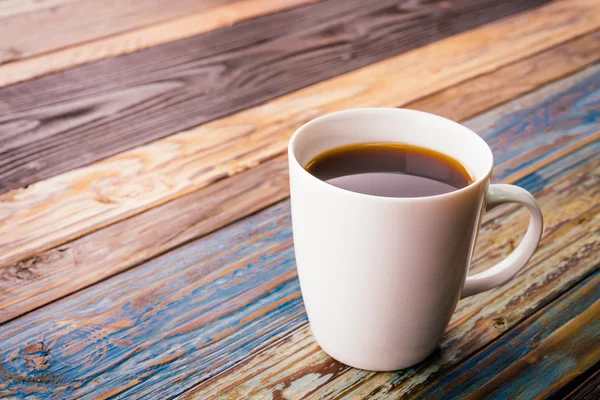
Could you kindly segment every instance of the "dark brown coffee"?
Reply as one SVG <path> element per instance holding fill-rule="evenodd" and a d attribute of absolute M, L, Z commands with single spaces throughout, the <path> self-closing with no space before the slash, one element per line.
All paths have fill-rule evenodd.
<path fill-rule="evenodd" d="M 334 148 L 318 155 L 305 166 L 306 170 L 316 177 L 332 185 L 351 191 L 372 195 L 388 197 L 421 197 L 439 195 L 460 189 L 474 182 L 463 165 L 456 160 L 439 152 L 411 145 L 392 143 L 361 143 Z"/>

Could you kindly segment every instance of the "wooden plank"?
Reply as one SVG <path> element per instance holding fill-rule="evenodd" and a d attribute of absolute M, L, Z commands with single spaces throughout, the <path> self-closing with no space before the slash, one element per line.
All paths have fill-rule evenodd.
<path fill-rule="evenodd" d="M 289 196 L 287 157 L 281 156 L 258 167 L 219 182 L 130 218 L 89 234 L 62 246 L 41 253 L 25 261 L 16 263 L 0 271 L 0 324 L 27 312 L 127 269 L 197 237 L 205 235 L 246 215 L 267 207 Z M 101 251 L 87 251 L 96 247 Z"/>
<path fill-rule="evenodd" d="M 597 65 L 562 80 L 546 86 L 521 98 L 466 121 L 466 126 L 482 135 L 495 154 L 494 181 L 514 181 L 537 170 L 542 160 L 554 159 L 554 155 L 562 156 L 580 146 L 600 139 L 600 128 L 592 121 L 600 112 L 595 103 L 600 96 L 600 65 Z M 536 136 L 536 143 L 526 140 L 534 132 L 543 133 Z M 504 154 L 500 159 L 497 154 Z"/>
<path fill-rule="evenodd" d="M 596 362 L 600 361 L 600 341 L 598 337 L 600 302 L 596 301 L 593 306 L 550 337 L 541 345 L 473 394 L 468 398 L 475 399 L 482 398 L 488 393 L 492 394 L 515 393 L 519 396 L 522 395 L 526 398 L 545 398 L 558 390 L 563 383 L 577 376 Z M 511 384 L 501 388 L 498 379 L 505 379 L 512 380 Z"/>
<path fill-rule="evenodd" d="M 277 341 L 272 340 L 270 347 L 249 358 L 247 353 L 232 356 L 242 361 L 225 372 L 203 383 L 188 394 L 190 398 L 239 398 L 287 396 L 291 398 L 383 398 L 407 396 L 419 388 L 430 376 L 456 365 L 515 325 L 522 319 L 550 301 L 577 282 L 598 268 L 597 254 L 600 249 L 600 206 L 596 200 L 600 194 L 600 189 L 596 184 L 600 178 L 600 157 L 596 153 L 594 161 L 581 166 L 578 172 L 550 183 L 537 197 L 547 222 L 547 228 L 540 249 L 520 275 L 500 288 L 461 301 L 438 350 L 424 362 L 413 368 L 392 373 L 376 373 L 350 368 L 331 359 L 316 344 L 304 320 L 298 320 L 296 327 L 288 323 L 287 335 Z M 493 212 L 481 231 L 479 241 L 493 250 L 492 256 L 485 260 L 486 268 L 497 262 L 523 227 L 510 222 L 516 212 L 503 213 Z M 274 328 L 267 324 L 264 333 Z M 521 213 L 521 222 L 525 223 L 525 215 Z"/>
<path fill-rule="evenodd" d="M 524 99 L 507 105 L 482 117 L 470 121 L 468 125 L 480 132 L 486 132 L 486 129 L 502 127 L 498 130 L 493 129 L 492 132 L 543 132 L 549 129 L 545 134 L 557 134 L 562 137 L 565 132 L 559 127 L 564 125 L 560 120 L 546 119 L 553 111 L 563 107 L 565 99 L 571 97 L 564 88 L 562 93 L 556 89 L 552 92 L 552 86 L 559 87 L 558 83 L 536 93 L 531 94 Z M 473 271 L 477 271 L 485 268 L 503 258 L 513 249 L 518 238 L 518 232 L 524 232 L 526 220 L 521 213 L 515 213 L 513 218 L 505 218 L 502 224 L 492 222 L 487 225 L 494 233 L 488 237 L 481 237 L 480 242 L 489 245 L 488 251 L 482 250 L 479 246 Z M 518 183 L 539 189 L 549 178 L 546 171 L 543 170 Z M 574 108 L 586 107 L 588 111 L 594 113 L 592 104 L 596 103 L 589 91 L 584 89 L 586 100 L 577 104 Z M 534 112 L 527 112 L 525 99 L 532 102 L 545 100 L 549 101 Z M 472 311 L 472 304 L 468 302 L 461 302 L 457 311 L 457 316 L 468 315 Z M 504 126 L 504 122 L 513 118 L 522 118 L 522 123 L 518 126 Z M 584 151 L 589 155 L 598 153 L 600 143 L 596 140 L 589 149 Z M 495 141 L 511 148 L 517 148 L 517 146 L 511 146 L 508 136 Z M 505 154 L 496 158 L 501 164 L 508 150 L 495 149 L 495 154 Z M 486 140 L 494 139 L 494 134 L 484 134 Z M 520 145 L 527 149 L 532 149 L 521 140 Z M 506 234 L 508 228 L 512 231 L 514 236 Z M 550 121 L 554 121 L 555 126 L 546 126 Z M 326 393 L 319 393 L 325 396 L 334 394 Z M 507 177 L 514 176 L 514 170 L 512 175 L 508 173 Z M 568 116 L 562 121 L 569 121 Z M 554 221 L 547 221 L 550 226 Z M 568 106 L 562 111 L 572 108 Z M 531 168 L 524 164 L 523 168 Z M 546 118 L 539 118 L 543 114 Z M 537 145 L 544 144 L 537 141 Z M 503 171 L 495 170 L 502 174 Z M 344 378 L 339 380 L 344 383 Z M 352 379 L 346 376 L 345 379 Z"/>
<path fill-rule="evenodd" d="M 0 265 L 6 265 L 68 241 L 205 186 L 216 180 L 238 173 L 282 153 L 290 134 L 301 124 L 318 115 L 336 110 L 364 105 L 379 106 L 397 106 L 479 75 L 488 73 L 521 58 L 552 47 L 594 28 L 600 15 L 592 11 L 600 7 L 597 2 L 578 0 L 567 5 L 560 2 L 461 34 L 280 98 L 254 108 L 204 125 L 91 165 L 0 196 Z M 397 77 L 395 85 L 389 86 L 388 78 L 391 74 Z M 455 52 L 457 48 L 464 50 L 460 55 Z M 437 68 L 440 62 L 445 68 Z"/>
<path fill-rule="evenodd" d="M 476 77 L 470 80 L 417 100 L 406 105 L 407 108 L 425 111 L 434 110 L 437 114 L 456 121 L 464 120 L 530 91 L 536 90 L 550 81 L 559 79 L 571 74 L 581 68 L 597 62 L 600 56 L 600 32 L 594 32 L 559 45 L 534 56 L 516 62 L 491 73 Z"/>
<path fill-rule="evenodd" d="M 14 6 L 9 6 L 7 14 L 14 14 L 0 19 L 0 57 L 0 64 L 11 62 L 87 41 L 93 40 L 170 19 L 204 11 L 226 3 L 232 0 L 206 0 L 202 1 L 190 0 L 148 0 L 141 2 L 134 0 L 88 0 L 66 1 L 51 0 L 52 6 L 37 5 L 29 8 L 31 12 L 15 14 Z M 20 9 L 27 9 L 27 4 L 21 4 Z M 36 29 L 23 29 L 28 26 Z"/>
<path fill-rule="evenodd" d="M 0 322 L 12 319 L 42 305 L 127 269 L 189 240 L 203 235 L 246 215 L 279 201 L 288 195 L 286 158 L 282 157 L 268 162 L 258 167 L 234 176 L 150 210 L 92 233 L 65 245 L 39 253 L 28 259 L 9 265 L 0 275 Z M 524 171 L 535 168 L 567 150 L 576 148 L 590 136 L 586 134 L 578 137 L 577 132 L 586 133 L 586 129 L 571 129 L 570 123 L 577 120 L 594 130 L 593 117 L 581 105 L 593 104 L 600 94 L 600 88 L 596 93 L 590 85 L 600 74 L 600 66 L 548 86 L 467 123 L 484 137 L 497 142 L 494 151 L 498 163 L 530 153 L 537 161 L 532 164 L 521 158 Z M 536 131 L 551 130 L 542 137 L 532 134 L 520 139 L 520 145 L 516 150 L 511 147 L 512 132 L 527 129 L 533 123 Z M 531 185 L 536 184 L 539 190 L 543 180 L 548 180 L 537 172 L 528 178 Z M 545 159 L 539 160 L 535 152 L 543 145 L 547 145 Z M 497 175 L 497 179 L 514 183 L 513 175 Z M 573 140 L 569 142 L 563 141 L 566 123 Z M 597 146 L 588 146 L 585 150 L 587 158 L 592 155 Z M 563 115 L 554 111 L 559 105 L 566 108 Z M 538 119 L 538 113 L 553 116 L 548 119 Z M 89 252 L 85 249 L 100 247 L 102 252 Z M 583 155 L 572 156 L 581 162 Z M 557 142 L 555 148 L 548 145 Z"/>
<path fill-rule="evenodd" d="M 562 385 L 580 374 L 596 362 L 600 361 L 600 340 L 598 335 L 600 307 L 600 301 L 596 301 L 590 308 L 549 337 L 535 349 L 470 396 L 467 398 L 474 399 L 479 399 L 489 395 L 498 396 L 514 393 L 525 398 L 546 398 L 558 391 Z M 510 382 L 510 385 L 502 385 L 502 382 Z"/>
<path fill-rule="evenodd" d="M 396 0 L 368 2 L 357 0 L 331 0 L 242 22 L 227 29 L 217 30 L 126 55 L 89 64 L 0 89 L 0 192 L 24 186 L 136 147 L 344 73 L 544 3 L 550 0 L 508 0 L 501 4 L 494 0 L 457 0 L 428 3 L 403 3 L 398 5 Z"/>
<path fill-rule="evenodd" d="M 597 317 L 600 311 L 600 265 L 597 265 L 597 272 L 568 292 L 519 324 L 453 370 L 428 383 L 426 388 L 414 394 L 415 397 L 426 398 L 528 398 L 548 398 L 561 390 L 562 386 L 587 370 L 600 360 L 600 321 Z"/>
<path fill-rule="evenodd" d="M 318 0 L 240 0 L 233 3 L 226 4 L 207 11 L 141 28 L 132 30 L 116 35 L 98 39 L 22 60 L 0 65 L 0 87 L 34 78 L 54 72 L 84 64 L 108 58 L 127 54 L 147 48 L 200 34 L 219 28 L 231 26 L 244 20 L 318 1 Z"/>
<path fill-rule="evenodd" d="M 3 375 L 10 378 L 0 394 L 5 396 L 44 392 L 65 397 L 117 395 L 147 397 L 159 392 L 164 397 L 175 395 L 231 367 L 253 353 L 285 335 L 306 321 L 294 268 L 288 206 L 285 202 L 136 268 L 5 324 L 0 334 L 0 357 Z M 509 324 L 567 288 L 593 269 L 600 244 L 600 232 L 589 234 L 591 228 L 600 224 L 600 207 L 593 201 L 599 190 L 596 184 L 600 171 L 600 158 L 549 185 L 538 198 L 549 223 L 543 248 L 526 271 L 512 284 L 496 292 L 493 304 L 482 305 L 465 320 L 453 332 L 460 331 L 459 338 L 450 336 L 453 353 L 461 354 L 455 347 L 461 337 L 466 351 L 486 333 L 490 336 L 480 346 L 491 340 L 498 331 L 490 325 L 491 315 L 501 312 Z M 270 348 L 268 362 L 277 361 L 280 354 L 297 353 L 305 367 L 311 354 L 288 343 L 284 349 Z M 36 358 L 26 365 L 32 346 L 43 349 L 42 360 Z M 485 228 L 482 237 L 488 239 L 498 234 L 494 229 Z M 268 370 L 269 365 L 257 365 L 251 374 L 260 374 Z M 265 389 L 283 382 L 278 376 L 276 382 L 265 381 Z M 514 237 L 513 229 L 507 229 L 506 238 Z M 285 376 L 284 365 L 275 368 Z M 246 385 L 257 384 L 251 378 Z"/>
<path fill-rule="evenodd" d="M 0 20 L 7 17 L 21 14 L 34 12 L 54 7 L 58 5 L 73 1 L 74 0 L 46 0 L 42 1 L 36 0 L 21 0 L 17 1 L 6 1 L 0 2 Z"/>

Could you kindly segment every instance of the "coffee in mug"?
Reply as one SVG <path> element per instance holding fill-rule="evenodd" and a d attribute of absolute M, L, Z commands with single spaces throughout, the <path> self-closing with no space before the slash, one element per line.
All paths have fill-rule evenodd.
<path fill-rule="evenodd" d="M 314 157 L 305 167 L 307 171 L 319 179 L 340 188 L 370 195 L 389 197 L 420 197 L 444 194 L 467 186 L 473 181 L 466 169 L 460 162 L 442 153 L 425 148 L 401 143 L 360 143 L 333 148 Z"/>

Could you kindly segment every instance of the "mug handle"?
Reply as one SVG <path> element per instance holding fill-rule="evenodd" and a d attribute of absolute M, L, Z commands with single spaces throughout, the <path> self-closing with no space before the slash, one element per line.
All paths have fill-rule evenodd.
<path fill-rule="evenodd" d="M 480 273 L 467 277 L 463 287 L 461 299 L 488 290 L 505 283 L 515 276 L 533 255 L 541 239 L 543 227 L 543 219 L 541 211 L 535 199 L 528 191 L 517 186 L 505 184 L 494 184 L 489 186 L 486 198 L 486 212 L 501 204 L 510 203 L 518 203 L 526 206 L 530 213 L 530 219 L 527 231 L 520 244 L 508 257 L 492 267 Z"/>

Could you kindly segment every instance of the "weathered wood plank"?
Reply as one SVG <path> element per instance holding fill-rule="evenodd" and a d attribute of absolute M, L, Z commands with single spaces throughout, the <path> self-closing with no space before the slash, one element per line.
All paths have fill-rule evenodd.
<path fill-rule="evenodd" d="M 196 35 L 216 29 L 231 26 L 244 20 L 314 2 L 319 0 L 241 0 L 195 14 L 145 27 L 132 30 L 116 35 L 72 46 L 23 60 L 11 62 L 0 66 L 0 87 L 34 78 L 54 72 L 103 59 L 127 54 L 147 48 Z"/>
<path fill-rule="evenodd" d="M 279 158 L 203 189 L 92 233 L 63 246 L 39 253 L 28 259 L 12 264 L 0 272 L 0 322 L 14 318 L 40 306 L 142 262 L 189 240 L 207 233 L 235 220 L 281 200 L 288 195 L 286 158 Z M 587 135 L 576 136 L 577 130 L 570 129 L 572 122 L 578 120 L 584 125 L 595 118 L 579 105 L 593 104 L 599 95 L 590 85 L 600 74 L 599 67 L 590 69 L 501 107 L 498 112 L 488 113 L 467 123 L 485 138 L 497 141 L 494 150 L 497 162 L 506 162 L 512 157 L 519 157 L 523 154 L 533 154 L 537 162 L 532 165 L 523 163 L 524 169 L 537 168 L 545 159 L 539 160 L 534 151 L 542 145 L 558 141 L 559 145 L 548 147 L 545 157 L 577 147 L 581 141 L 586 141 Z M 551 132 L 540 135 L 530 134 L 520 139 L 520 145 L 516 150 L 511 147 L 512 132 L 527 129 L 533 123 L 535 127 L 534 133 L 551 128 Z M 538 182 L 538 188 L 543 177 L 536 174 L 529 177 L 531 183 Z M 566 128 L 574 136 L 572 142 L 563 141 Z M 513 176 L 509 174 L 495 177 L 504 181 L 513 182 Z M 540 120 L 536 114 L 553 115 L 550 119 Z M 565 107 L 562 114 L 554 111 L 558 106 Z M 587 146 L 586 152 L 594 151 L 595 146 Z M 95 247 L 102 251 L 86 250 Z M 594 123 L 586 125 L 593 129 Z M 579 154 L 573 158 L 583 159 Z M 586 128 L 578 130 L 585 133 Z"/>
<path fill-rule="evenodd" d="M 521 322 L 514 328 L 453 370 L 428 383 L 426 388 L 414 394 L 415 397 L 430 398 L 546 398 L 559 392 L 562 386 L 600 361 L 600 321 L 597 317 L 600 311 L 600 273 L 598 271 L 589 278 L 532 316 Z"/>
<path fill-rule="evenodd" d="M 553 159 L 555 155 L 564 156 L 566 151 L 600 139 L 600 128 L 594 121 L 600 114 L 600 109 L 596 103 L 600 97 L 600 65 L 596 65 L 562 80 L 546 86 L 532 93 L 469 120 L 465 125 L 482 135 L 495 154 L 505 154 L 501 158 L 495 157 L 494 176 L 495 181 L 514 181 L 537 170 L 540 161 Z M 534 141 L 526 140 L 531 135 L 537 139 Z"/>
<path fill-rule="evenodd" d="M 595 2 L 580 0 L 566 4 L 560 2 L 461 34 L 280 98 L 249 110 L 207 124 L 91 165 L 0 196 L 0 264 L 5 265 L 53 247 L 177 197 L 198 189 L 228 175 L 233 175 L 282 153 L 289 136 L 299 125 L 318 115 L 335 110 L 363 105 L 380 106 L 397 106 L 471 78 L 489 72 L 576 36 L 600 24 L 600 13 L 593 12 L 599 5 Z M 389 86 L 390 75 L 397 76 L 395 85 Z M 463 49 L 461 54 L 456 53 L 457 48 Z"/>
<path fill-rule="evenodd" d="M 557 392 L 565 383 L 581 374 L 595 362 L 600 361 L 600 339 L 598 333 L 600 326 L 600 301 L 597 300 L 592 306 L 560 329 L 555 332 L 536 348 L 467 398 L 472 399 L 508 396 L 528 398 L 544 398 Z M 563 310 L 568 313 L 572 310 Z M 511 382 L 503 385 L 502 382 Z"/>
<path fill-rule="evenodd" d="M 227 29 L 217 30 L 126 55 L 89 64 L 0 89 L 0 192 L 24 186 L 136 147 L 347 72 L 544 3 L 550 0 L 509 0 L 499 4 L 496 0 L 437 0 L 433 2 L 399 3 L 395 0 L 368 2 L 357 0 L 330 0 L 238 23 Z"/>
<path fill-rule="evenodd" d="M 288 201 L 276 206 L 99 284 L 35 311 L 4 325 L 0 335 L 1 374 L 10 379 L 0 395 L 18 395 L 24 392 L 59 394 L 66 397 L 122 395 L 151 396 L 159 392 L 163 397 L 177 394 L 225 370 L 306 322 L 294 266 Z M 600 156 L 595 162 L 586 164 L 572 174 L 550 183 L 540 195 L 539 200 L 548 221 L 548 231 L 543 247 L 525 273 L 510 285 L 495 292 L 494 304 L 471 303 L 472 310 L 462 307 L 459 317 L 466 320 L 450 332 L 454 354 L 460 355 L 456 342 L 466 347 L 462 354 L 469 354 L 482 338 L 473 332 L 483 332 L 492 337 L 496 331 L 489 322 L 496 313 L 504 313 L 508 325 L 566 288 L 593 269 L 600 243 L 600 232 L 589 234 L 590 229 L 600 223 L 600 208 L 594 201 L 600 190 L 596 185 L 600 172 Z M 496 239 L 490 246 L 501 252 L 505 238 L 499 238 L 495 223 L 490 223 L 482 230 L 482 240 Z M 292 351 L 305 358 L 300 364 L 306 366 L 308 354 L 286 345 L 285 349 L 276 349 L 268 358 L 269 362 L 278 360 L 279 355 Z M 42 358 L 27 363 L 30 346 L 43 346 Z M 510 224 L 502 235 L 509 239 L 516 235 Z M 266 364 L 251 370 L 255 374 L 269 369 Z M 327 359 L 314 348 L 315 355 Z M 247 385 L 257 384 L 255 380 L 249 379 Z M 275 369 L 285 375 L 281 365 Z M 313 341 L 307 331 L 306 340 Z"/>
<path fill-rule="evenodd" d="M 36 0 L 21 0 L 17 1 L 4 1 L 0 2 L 0 20 L 7 17 L 27 13 L 38 11 L 54 7 L 58 5 L 72 1 L 73 0 L 46 0 L 42 1 Z"/>
<path fill-rule="evenodd" d="M 417 100 L 406 105 L 407 108 L 429 112 L 434 109 L 437 114 L 456 121 L 464 120 L 523 94 L 537 89 L 550 81 L 559 79 L 573 73 L 577 70 L 596 62 L 600 57 L 600 32 L 594 32 L 556 46 L 539 54 L 516 62 L 491 73 L 476 77 L 470 80 Z"/>
<path fill-rule="evenodd" d="M 183 374 L 177 379 L 182 388 L 195 380 L 227 366 L 220 363 L 219 358 L 228 363 L 227 352 L 251 337 L 262 340 L 278 332 L 257 335 L 257 323 L 266 312 L 270 319 L 273 315 L 262 307 L 265 302 L 271 303 L 270 309 L 283 305 L 276 313 L 283 313 L 281 319 L 274 318 L 285 326 L 288 319 L 303 318 L 303 309 L 295 280 L 289 229 L 276 233 L 287 217 L 284 204 L 202 240 L 201 249 L 190 244 L 182 250 L 179 260 L 163 257 L 154 261 L 155 270 L 137 268 L 111 279 L 119 288 L 116 297 L 106 293 L 96 298 L 101 291 L 96 287 L 77 294 L 79 307 L 63 309 L 64 322 L 52 322 L 59 315 L 52 311 L 40 310 L 38 322 L 46 321 L 46 328 L 59 331 L 41 338 L 30 330 L 34 327 L 21 318 L 4 326 L 0 334 L 4 374 L 12 376 L 12 382 L 0 395 L 8 395 L 26 390 L 30 382 L 23 381 L 28 373 L 27 369 L 11 358 L 11 338 L 28 332 L 44 342 L 56 363 L 46 369 L 32 372 L 43 382 L 46 376 L 51 384 L 45 387 L 52 390 L 65 390 L 64 394 L 74 397 L 92 392 L 96 395 L 106 395 L 108 388 L 120 390 L 123 396 L 134 391 L 139 395 L 149 395 L 152 390 L 152 381 L 159 379 L 166 383 L 162 365 L 186 365 L 189 356 L 206 366 L 205 374 L 186 368 L 178 372 Z M 137 373 L 135 365 L 144 362 L 129 345 L 139 340 L 145 343 L 141 346 L 159 354 L 160 360 L 151 361 L 156 370 L 149 375 Z M 117 314 L 101 316 L 101 305 L 115 300 L 119 302 Z M 70 351 L 79 348 L 79 326 L 87 332 L 82 344 L 86 352 Z M 89 329 L 76 320 L 91 317 L 96 328 Z M 88 365 L 71 374 L 66 371 L 81 362 Z M 241 333 L 234 332 L 247 319 L 251 324 Z M 128 385 L 137 378 L 143 386 L 128 390 Z M 258 220 L 266 214 L 275 217 L 266 223 Z M 180 304 L 183 308 L 173 313 L 169 305 Z M 94 386 L 90 381 L 99 376 L 102 386 Z M 70 387 L 74 378 L 82 384 L 79 388 Z M 232 301 L 224 300 L 224 293 L 233 293 Z M 265 262 L 273 267 L 266 277 Z M 162 304 L 152 303 L 151 299 L 168 302 Z M 178 344 L 167 344 L 169 338 L 174 339 Z M 257 240 L 249 243 L 247 234 Z M 192 299 L 193 306 L 182 304 Z M 176 393 L 180 389 L 174 386 L 170 389 Z M 161 282 L 157 287 L 149 281 Z M 114 366 L 120 371 L 113 375 Z M 261 255 L 255 254 L 260 247 Z M 165 345 L 158 343 L 166 339 Z M 137 315 L 131 319 L 130 313 Z"/>
<path fill-rule="evenodd" d="M 249 398 L 253 396 L 286 395 L 291 398 L 353 398 L 386 398 L 407 395 L 418 389 L 430 377 L 459 363 L 561 293 L 598 268 L 597 254 L 600 248 L 600 205 L 597 201 L 600 191 L 597 183 L 600 178 L 600 157 L 596 152 L 594 161 L 583 165 L 576 173 L 552 182 L 537 196 L 545 217 L 547 228 L 540 248 L 523 272 L 510 282 L 497 289 L 461 301 L 438 350 L 427 360 L 414 368 L 391 373 L 376 373 L 349 368 L 329 358 L 314 341 L 307 325 L 301 320 L 296 327 L 288 325 L 288 335 L 251 358 L 237 356 L 245 360 L 220 375 L 203 383 L 187 395 L 193 398 Z M 518 231 L 514 223 L 504 223 L 514 218 L 515 212 L 505 213 L 501 210 L 490 214 L 480 233 L 480 242 L 491 248 L 492 253 L 484 262 L 486 268 L 503 258 L 503 254 Z"/>
<path fill-rule="evenodd" d="M 528 221 L 526 212 L 515 206 L 507 206 L 503 209 L 489 213 L 484 224 L 488 230 L 498 233 L 487 241 L 479 240 L 472 262 L 470 273 L 476 273 L 486 269 L 493 262 L 497 262 L 509 255 L 514 249 L 526 230 Z M 572 153 L 556 162 L 515 182 L 519 186 L 523 187 L 533 193 L 539 192 L 552 181 L 557 179 L 565 174 L 565 170 L 569 171 L 580 167 L 587 163 L 597 159 L 600 152 L 600 139 L 589 145 Z M 502 232 L 507 232 L 507 228 L 511 230 L 513 237 L 502 237 Z M 469 304 L 468 302 L 459 303 L 458 310 L 462 310 L 463 306 Z M 503 218 L 501 225 L 494 222 L 497 218 Z"/>
<path fill-rule="evenodd" d="M 0 19 L 0 64 L 22 59 L 76 44 L 100 38 L 143 26 L 194 13 L 202 12 L 233 0 L 206 0 L 202 1 L 190 0 L 148 0 L 141 2 L 134 0 L 84 0 L 70 1 L 52 0 L 46 4 L 28 5 L 31 12 L 16 13 L 15 4 L 5 7 L 7 17 Z M 27 9 L 28 4 L 19 4 L 21 10 Z"/>
<path fill-rule="evenodd" d="M 27 312 L 129 268 L 197 237 L 205 235 L 236 220 L 280 201 L 289 196 L 287 157 L 281 156 L 264 164 L 152 209 L 145 212 L 92 233 L 59 247 L 40 253 L 32 258 L 0 270 L 0 324 Z"/>

